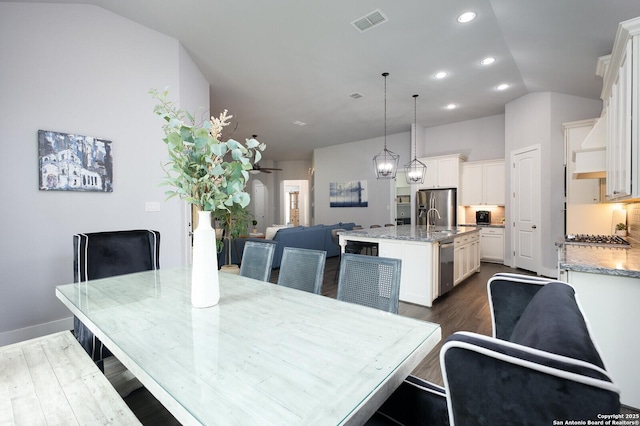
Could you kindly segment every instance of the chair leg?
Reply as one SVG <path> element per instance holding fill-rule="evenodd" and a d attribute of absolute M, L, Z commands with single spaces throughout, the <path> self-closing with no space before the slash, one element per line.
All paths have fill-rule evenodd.
<path fill-rule="evenodd" d="M 338 275 L 340 269 L 341 261 L 341 253 L 340 251 L 339 258 L 339 262 L 336 268 L 336 271 L 334 275 L 334 283 L 338 282 L 337 281 Z"/>

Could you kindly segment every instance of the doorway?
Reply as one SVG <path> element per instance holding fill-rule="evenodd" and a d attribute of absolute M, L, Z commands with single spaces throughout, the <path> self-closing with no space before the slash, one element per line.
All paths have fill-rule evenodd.
<path fill-rule="evenodd" d="M 298 212 L 298 224 L 304 226 L 309 226 L 309 214 L 310 210 L 308 180 L 284 180 L 282 183 L 282 195 L 280 204 L 282 209 L 284 222 L 283 223 L 288 224 L 293 223 L 291 215 L 292 193 L 296 193 Z"/>
<path fill-rule="evenodd" d="M 511 200 L 513 219 L 512 245 L 514 249 L 513 257 L 514 267 L 538 273 L 541 267 L 541 231 L 540 227 L 541 217 L 541 182 L 540 145 L 536 145 L 511 152 L 512 168 L 511 181 L 512 195 Z"/>
<path fill-rule="evenodd" d="M 258 232 L 264 233 L 268 224 L 267 225 L 268 207 L 268 189 L 259 179 L 253 179 L 252 181 L 251 198 L 253 202 L 252 204 L 253 210 L 252 214 L 254 219 L 258 222 L 256 226 Z"/>

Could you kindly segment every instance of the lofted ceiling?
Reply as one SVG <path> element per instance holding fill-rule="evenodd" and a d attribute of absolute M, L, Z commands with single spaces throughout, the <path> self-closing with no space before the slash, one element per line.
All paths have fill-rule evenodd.
<path fill-rule="evenodd" d="M 239 122 L 234 138 L 243 139 L 257 133 L 259 140 L 267 144 L 264 158 L 278 161 L 310 159 L 314 148 L 379 137 L 384 134 L 384 72 L 390 72 L 387 82 L 387 134 L 409 131 L 414 116 L 412 94 L 418 94 L 417 120 L 419 125 L 428 127 L 504 113 L 505 104 L 528 93 L 550 91 L 598 100 L 603 80 L 595 75 L 597 57 L 610 53 L 619 22 L 640 16 L 640 1 L 636 0 L 332 0 L 236 0 L 38 0 L 36 2 L 93 4 L 177 39 L 183 44 L 210 83 L 212 113 L 228 109 Z M 351 22 L 379 9 L 388 20 L 362 33 Z M 469 10 L 477 12 L 477 19 L 462 25 L 456 21 L 457 15 Z M 492 65 L 482 66 L 479 61 L 488 56 L 496 57 Z M 439 81 L 432 76 L 442 69 L 450 74 Z M 502 92 L 495 89 L 501 82 L 511 86 Z M 444 109 L 451 102 L 458 106 L 452 110 Z M 349 96 L 357 92 L 363 96 L 358 100 Z"/>

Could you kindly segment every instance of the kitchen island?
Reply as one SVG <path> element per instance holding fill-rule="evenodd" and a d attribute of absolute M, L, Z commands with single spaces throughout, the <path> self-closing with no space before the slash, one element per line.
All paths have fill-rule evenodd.
<path fill-rule="evenodd" d="M 343 254 L 348 241 L 371 243 L 377 244 L 379 256 L 402 259 L 402 265 L 400 293 L 399 300 L 424 306 L 431 307 L 433 302 L 440 294 L 439 290 L 440 274 L 440 242 L 453 240 L 454 246 L 453 268 L 454 284 L 458 284 L 475 272 L 479 271 L 480 266 L 479 255 L 479 228 L 467 226 L 449 228 L 432 226 L 428 229 L 423 225 L 404 225 L 339 232 L 339 241 Z"/>
<path fill-rule="evenodd" d="M 601 350 L 604 363 L 614 382 L 621 390 L 621 403 L 640 409 L 640 365 L 637 361 L 637 357 L 640 352 L 640 341 L 637 337 L 637 326 L 640 322 L 640 243 L 630 239 L 631 248 L 615 248 L 596 246 L 582 246 L 562 244 L 559 250 L 559 273 L 560 279 L 569 283 L 574 287 L 585 316 L 589 322 L 593 335 Z"/>

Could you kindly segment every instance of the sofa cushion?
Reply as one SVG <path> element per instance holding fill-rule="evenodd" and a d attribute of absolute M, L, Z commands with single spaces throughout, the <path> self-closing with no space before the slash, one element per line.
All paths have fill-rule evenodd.
<path fill-rule="evenodd" d="M 564 356 L 581 360 L 604 368 L 603 362 L 593 342 L 581 311 L 576 301 L 574 288 L 564 283 L 558 282 L 550 282 L 537 292 L 523 312 L 514 329 L 510 338 L 511 342 Z"/>
<path fill-rule="evenodd" d="M 275 225 L 273 226 L 267 227 L 265 231 L 265 239 L 270 240 L 272 240 L 280 229 L 286 228 L 286 225 Z"/>

